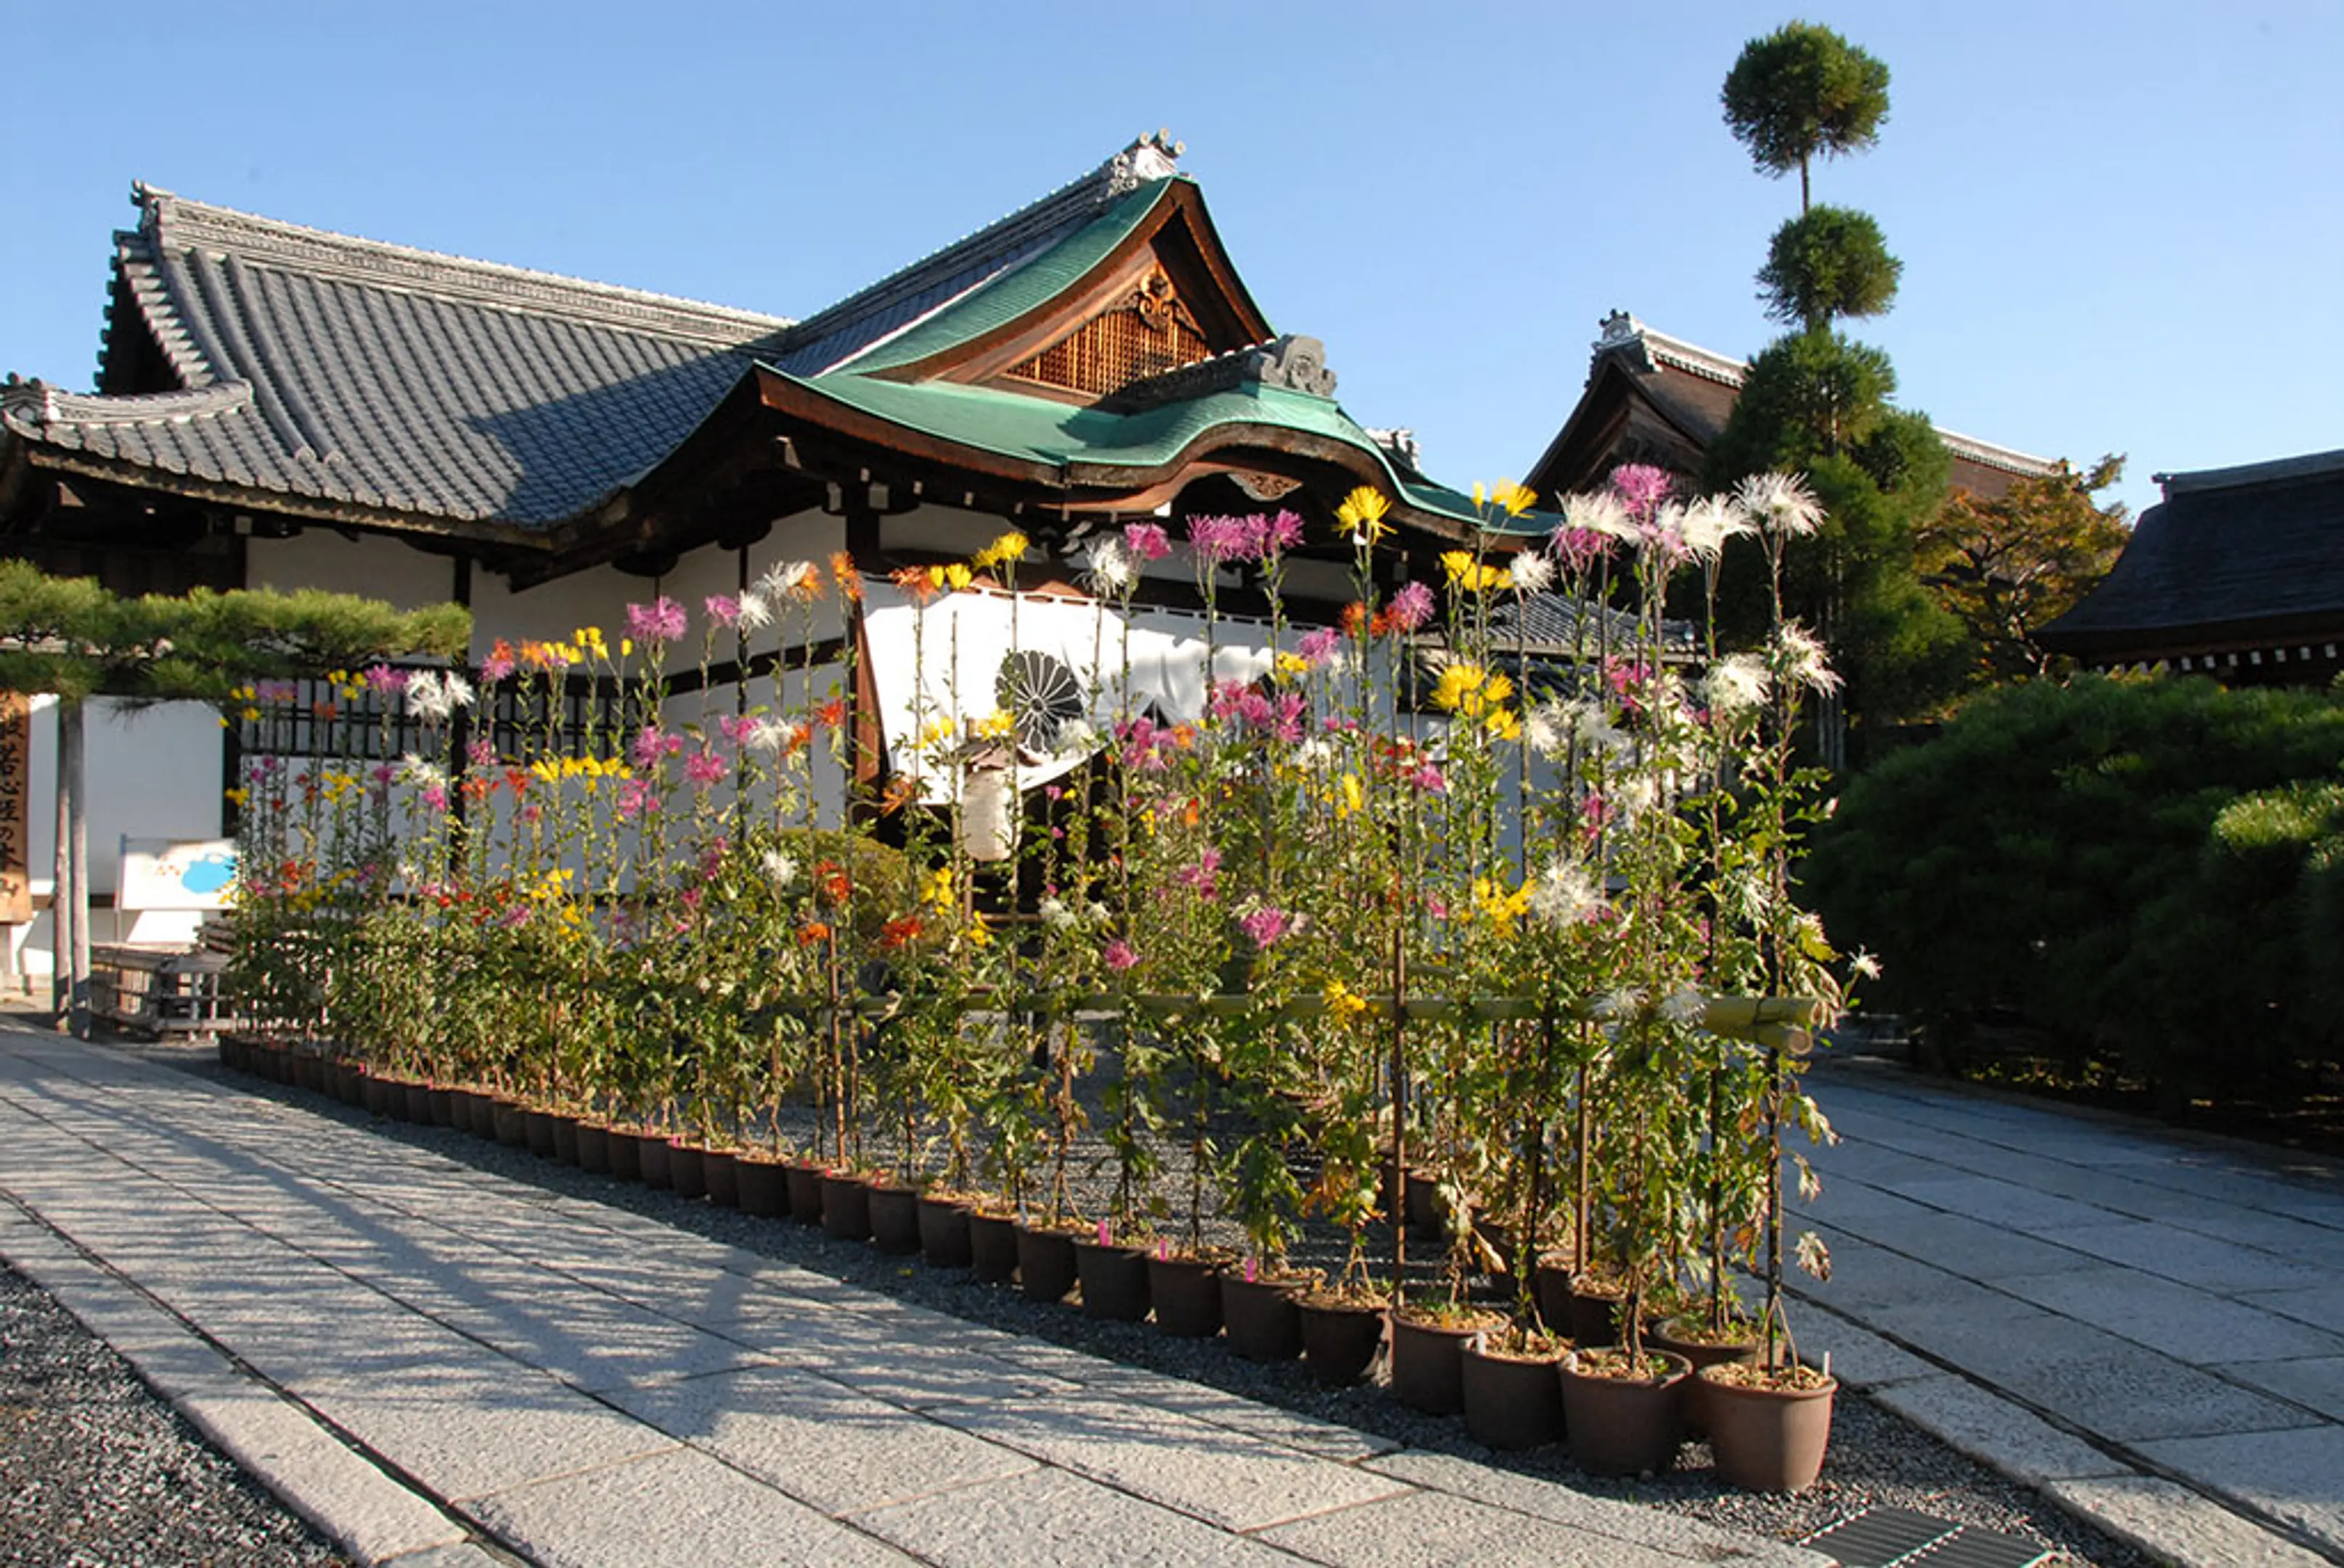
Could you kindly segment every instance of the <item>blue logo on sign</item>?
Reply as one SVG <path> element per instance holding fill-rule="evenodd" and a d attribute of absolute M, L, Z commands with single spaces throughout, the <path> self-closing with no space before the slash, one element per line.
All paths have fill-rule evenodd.
<path fill-rule="evenodd" d="M 216 894 L 227 888 L 235 879 L 236 865 L 235 855 L 215 852 L 191 862 L 181 875 L 181 887 L 191 893 L 207 895 Z"/>

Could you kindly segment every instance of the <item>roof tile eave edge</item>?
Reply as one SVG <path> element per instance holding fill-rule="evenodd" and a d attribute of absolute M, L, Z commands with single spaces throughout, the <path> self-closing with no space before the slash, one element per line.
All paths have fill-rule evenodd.
<path fill-rule="evenodd" d="M 531 549 L 549 548 L 553 530 L 576 520 L 568 517 L 538 526 L 493 518 L 468 518 L 260 488 L 126 460 L 100 458 L 76 449 L 25 440 L 10 427 L 6 432 L 19 441 L 29 459 L 39 468 L 218 505 L 264 512 L 327 526 L 342 525 L 444 537 L 470 538 L 482 542 Z"/>

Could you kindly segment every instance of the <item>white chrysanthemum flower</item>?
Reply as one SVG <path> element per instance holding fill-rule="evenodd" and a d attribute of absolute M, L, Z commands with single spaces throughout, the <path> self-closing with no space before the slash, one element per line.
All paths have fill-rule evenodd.
<path fill-rule="evenodd" d="M 1313 736 L 1296 747 L 1293 759 L 1298 766 L 1307 771 L 1317 772 L 1324 771 L 1333 759 L 1333 746 L 1324 736 Z"/>
<path fill-rule="evenodd" d="M 1529 895 L 1529 906 L 1535 917 L 1550 926 L 1561 927 L 1574 924 L 1604 905 L 1603 893 L 1589 870 L 1577 861 L 1559 856 L 1542 868 Z"/>
<path fill-rule="evenodd" d="M 1794 622 L 1785 622 L 1776 632 L 1773 649 L 1773 666 L 1781 681 L 1826 694 L 1838 690 L 1842 678 L 1829 667 L 1825 651 L 1820 641 Z"/>
<path fill-rule="evenodd" d="M 1105 924 L 1110 919 L 1110 910 L 1103 901 L 1093 901 L 1086 907 L 1085 912 L 1087 918 L 1095 924 Z"/>
<path fill-rule="evenodd" d="M 1728 721 L 1762 709 L 1771 692 L 1771 673 L 1763 658 L 1751 653 L 1734 653 L 1721 660 L 1712 666 L 1704 683 L 1704 696 L 1713 718 Z"/>
<path fill-rule="evenodd" d="M 753 589 L 740 596 L 737 615 L 737 624 L 742 631 L 753 632 L 768 627 L 773 622 L 773 607 L 766 598 Z"/>
<path fill-rule="evenodd" d="M 1592 1008 L 1592 1016 L 1599 1020 L 1614 1020 L 1632 1017 L 1641 1008 L 1642 998 L 1635 988 L 1621 988 L 1607 993 L 1595 1002 Z"/>
<path fill-rule="evenodd" d="M 1613 723 L 1610 713 L 1600 704 L 1585 703 L 1581 705 L 1577 719 L 1577 736 L 1581 746 L 1591 752 L 1622 753 L 1632 748 L 1633 739 Z"/>
<path fill-rule="evenodd" d="M 1648 774 L 1635 774 L 1618 782 L 1613 787 L 1609 797 L 1611 803 L 1625 818 L 1635 819 L 1650 812 L 1659 804 L 1661 792 L 1658 781 Z"/>
<path fill-rule="evenodd" d="M 1085 719 L 1074 717 L 1061 721 L 1055 736 L 1055 750 L 1061 754 L 1086 752 L 1095 749 L 1098 738 L 1096 730 Z"/>
<path fill-rule="evenodd" d="M 763 853 L 761 862 L 764 874 L 776 889 L 785 889 L 796 880 L 799 868 L 798 862 L 785 852 L 776 849 L 769 849 Z"/>
<path fill-rule="evenodd" d="M 1850 973 L 1854 977 L 1865 980 L 1876 980 L 1882 973 L 1881 966 L 1876 956 L 1865 951 L 1859 950 L 1849 961 Z"/>
<path fill-rule="evenodd" d="M 743 735 L 742 744 L 750 750 L 769 754 L 779 753 L 791 733 L 791 726 L 768 715 L 753 720 Z"/>
<path fill-rule="evenodd" d="M 1803 537 L 1815 532 L 1824 515 L 1822 504 L 1796 476 L 1773 472 L 1748 476 L 1736 489 L 1735 499 L 1761 530 L 1786 537 Z"/>
<path fill-rule="evenodd" d="M 1518 594 L 1526 597 L 1544 592 L 1553 583 L 1556 569 L 1553 558 L 1541 551 L 1527 550 L 1519 552 L 1510 559 L 1509 565 L 1511 587 Z"/>
<path fill-rule="evenodd" d="M 1054 929 L 1063 930 L 1072 928 L 1076 923 L 1076 917 L 1064 900 L 1055 897 L 1048 897 L 1042 900 L 1036 908 L 1044 926 Z"/>
<path fill-rule="evenodd" d="M 1619 497 L 1609 490 L 1590 494 L 1565 496 L 1562 502 L 1566 527 L 1589 531 L 1639 544 L 1642 537 Z"/>
<path fill-rule="evenodd" d="M 1684 986 L 1672 990 L 1661 1003 L 1658 1010 L 1661 1017 L 1670 1023 L 1687 1026 L 1698 1023 L 1706 1014 L 1707 999 L 1698 987 Z"/>
<path fill-rule="evenodd" d="M 1697 501 L 1682 510 L 1679 530 L 1686 548 L 1697 558 L 1706 562 L 1717 561 L 1727 540 L 1751 531 L 1751 524 L 1739 505 L 1730 498 L 1712 497 Z"/>
<path fill-rule="evenodd" d="M 451 670 L 443 673 L 441 683 L 446 698 L 455 707 L 470 707 L 474 700 L 475 693 L 469 680 L 460 673 Z"/>
<path fill-rule="evenodd" d="M 815 568 L 810 561 L 777 562 L 759 578 L 753 590 L 756 595 L 770 602 L 783 600 L 802 590 L 814 579 Z"/>
<path fill-rule="evenodd" d="M 452 713 L 454 704 L 445 685 L 436 672 L 424 671 L 414 673 L 404 688 L 405 703 L 410 715 L 428 721 L 444 721 Z"/>
<path fill-rule="evenodd" d="M 1111 593 L 1118 593 L 1132 583 L 1136 576 L 1137 562 L 1131 551 L 1122 539 L 1110 535 L 1100 540 L 1091 547 L 1088 561 L 1088 574 L 1095 588 Z"/>
<path fill-rule="evenodd" d="M 1536 754 L 1551 759 L 1560 758 L 1565 754 L 1574 725 L 1574 719 L 1568 705 L 1559 701 L 1550 701 L 1531 709 L 1524 715 L 1525 744 Z"/>
<path fill-rule="evenodd" d="M 446 787 L 446 774 L 439 766 L 415 753 L 410 752 L 402 755 L 399 775 L 401 782 L 419 788 Z"/>

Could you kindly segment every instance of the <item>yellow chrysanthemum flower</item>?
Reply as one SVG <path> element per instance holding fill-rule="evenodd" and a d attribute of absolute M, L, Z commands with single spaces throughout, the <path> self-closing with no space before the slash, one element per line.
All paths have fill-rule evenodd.
<path fill-rule="evenodd" d="M 1371 487 L 1362 486 L 1352 490 L 1337 509 L 1337 519 L 1351 531 L 1353 542 L 1372 546 L 1391 531 L 1383 521 L 1391 506 L 1389 499 Z"/>
<path fill-rule="evenodd" d="M 1339 978 L 1328 982 L 1323 993 L 1329 1017 L 1339 1024 L 1348 1024 L 1366 1012 L 1369 1007 L 1365 998 L 1353 992 Z"/>

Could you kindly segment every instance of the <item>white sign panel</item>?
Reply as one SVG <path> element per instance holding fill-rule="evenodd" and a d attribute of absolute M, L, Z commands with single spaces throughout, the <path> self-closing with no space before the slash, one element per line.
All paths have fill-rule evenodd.
<path fill-rule="evenodd" d="M 236 852 L 232 840 L 184 840 L 136 838 L 123 836 L 116 906 L 127 910 L 217 910 L 224 907 L 226 896 L 235 879 Z"/>

